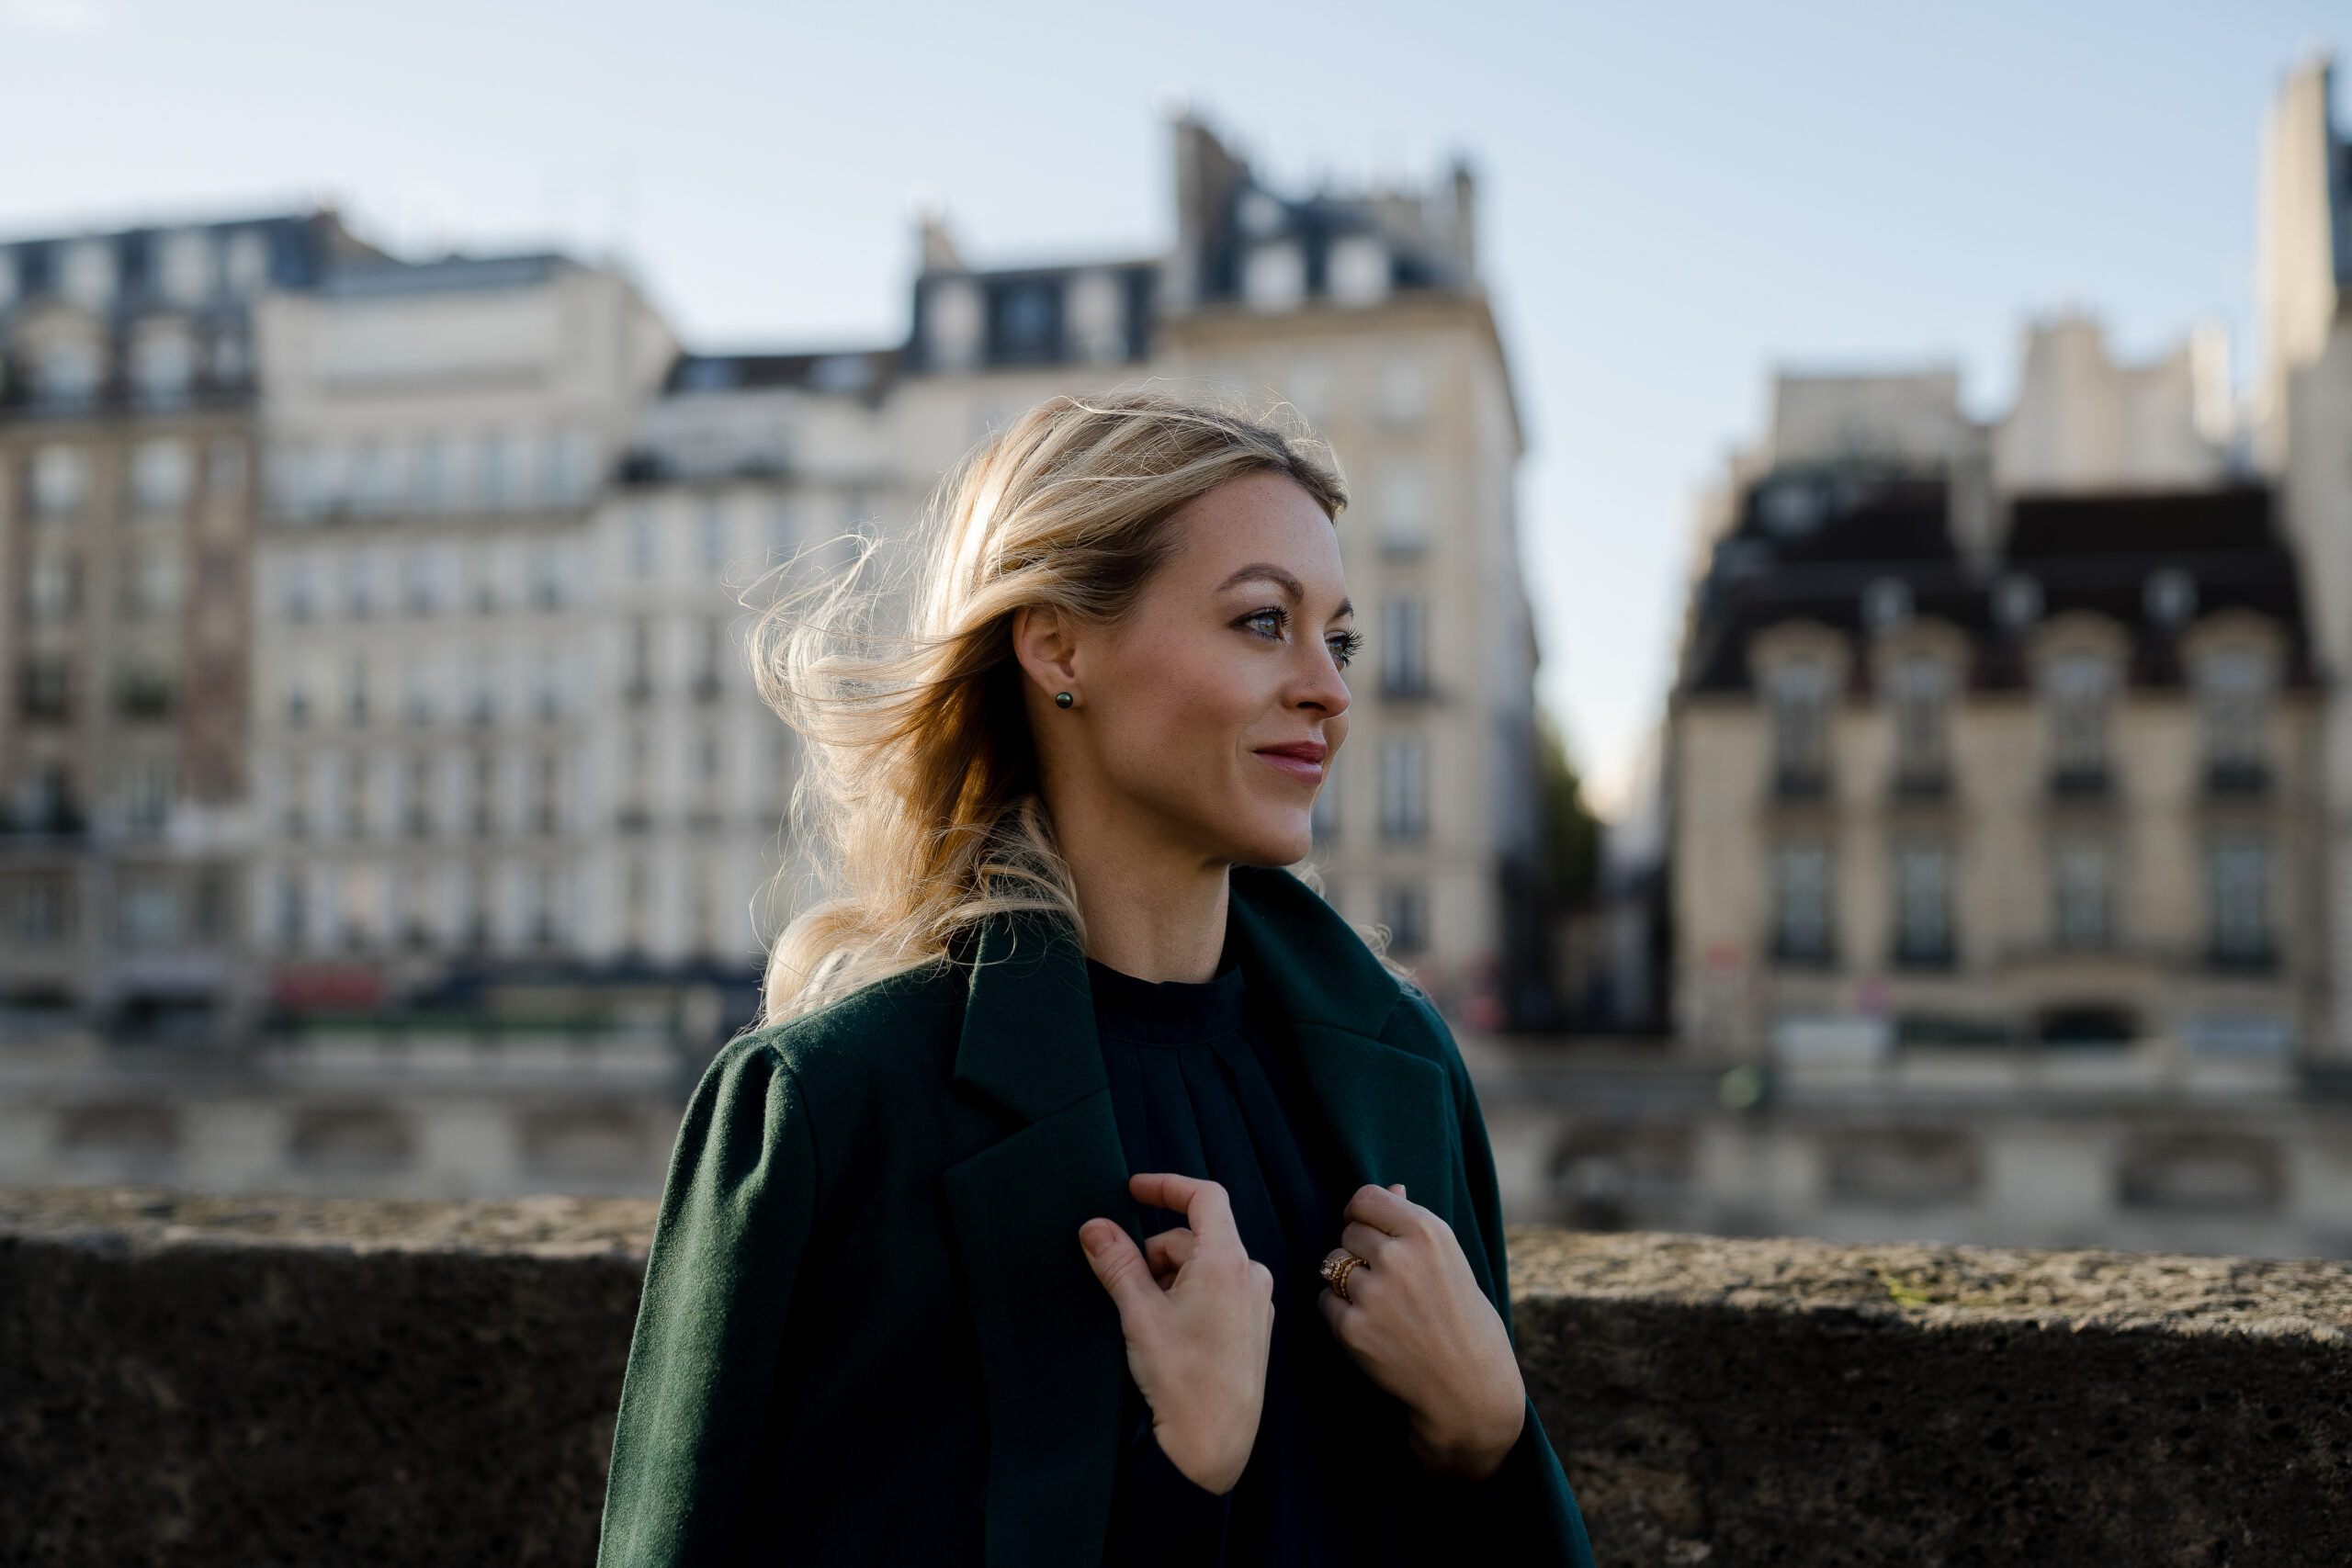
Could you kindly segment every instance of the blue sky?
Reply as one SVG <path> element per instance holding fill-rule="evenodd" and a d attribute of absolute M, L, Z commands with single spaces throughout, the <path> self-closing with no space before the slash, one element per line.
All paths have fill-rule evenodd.
<path fill-rule="evenodd" d="M 2204 319 L 2226 322 L 2251 370 L 2256 146 L 2262 113 L 2284 70 L 2312 48 L 2352 46 L 2345 6 L 2280 0 L 2201 5 L 1501 5 L 845 6 L 407 1 L 395 8 L 258 0 L 0 0 L 0 232 L 239 209 L 333 193 L 361 229 L 408 248 L 544 243 L 626 255 L 689 340 L 713 345 L 884 341 L 902 332 L 914 201 L 944 201 L 974 260 L 1150 251 L 1168 239 L 1166 129 L 1155 107 L 1175 88 L 1280 180 L 1422 178 L 1461 151 L 1483 175 L 1486 270 L 1510 349 L 1532 448 L 1522 491 L 1526 556 L 1545 657 L 1542 691 L 1607 797 L 1657 717 L 1677 624 L 1691 497 L 1757 424 L 1773 367 L 1953 362 L 1980 412 L 2006 397 L 2021 321 L 2065 304 L 2099 312 L 2126 353 L 2154 352 Z"/>

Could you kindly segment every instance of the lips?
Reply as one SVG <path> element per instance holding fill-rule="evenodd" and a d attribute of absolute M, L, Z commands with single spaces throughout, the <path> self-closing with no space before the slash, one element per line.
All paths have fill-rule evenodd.
<path fill-rule="evenodd" d="M 1306 740 L 1257 749 L 1255 754 L 1274 767 L 1305 783 L 1318 784 L 1322 781 L 1330 747 L 1319 741 Z"/>

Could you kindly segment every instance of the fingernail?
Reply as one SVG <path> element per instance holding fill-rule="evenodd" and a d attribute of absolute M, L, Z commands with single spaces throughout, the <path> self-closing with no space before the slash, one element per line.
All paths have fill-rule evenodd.
<path fill-rule="evenodd" d="M 1082 1226 L 1080 1235 L 1082 1247 L 1090 1253 L 1098 1255 L 1106 1250 L 1110 1244 L 1110 1227 L 1102 1222 L 1091 1222 Z"/>

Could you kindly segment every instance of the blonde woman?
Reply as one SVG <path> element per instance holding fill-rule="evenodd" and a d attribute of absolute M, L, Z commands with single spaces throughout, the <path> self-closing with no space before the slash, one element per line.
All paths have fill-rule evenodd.
<path fill-rule="evenodd" d="M 781 613 L 759 649 L 769 699 L 808 742 L 798 813 L 835 885 L 774 947 L 765 1022 L 714 1062 L 687 1111 L 660 1215 L 616 1434 L 600 1561 L 605 1568 L 739 1562 L 945 1564 L 1556 1562 L 1590 1563 L 1577 1508 L 1523 1389 L 1509 1337 L 1504 1253 L 1489 1148 L 1465 1070 L 1440 1016 L 1290 871 L 1309 852 L 1311 807 L 1347 730 L 1354 632 L 1335 530 L 1342 488 L 1313 447 L 1247 420 L 1153 395 L 1047 401 L 982 447 L 944 488 L 916 593 L 912 626 L 886 638 L 846 588 Z"/>

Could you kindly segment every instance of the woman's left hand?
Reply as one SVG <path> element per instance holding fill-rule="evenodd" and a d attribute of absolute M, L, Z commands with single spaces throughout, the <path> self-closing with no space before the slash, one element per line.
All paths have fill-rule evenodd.
<path fill-rule="evenodd" d="M 1318 1303 L 1340 1344 L 1374 1382 L 1407 1405 L 1414 1450 L 1428 1469 L 1477 1481 L 1494 1473 L 1517 1442 L 1525 1416 L 1525 1392 L 1511 1345 L 1499 1315 L 1477 1284 L 1451 1227 L 1428 1209 L 1408 1201 L 1404 1187 L 1366 1186 L 1357 1190 L 1346 1212 L 1349 1222 L 1332 1260 L 1352 1254 L 1364 1260 L 1347 1276 L 1349 1302 L 1326 1290 Z"/>

